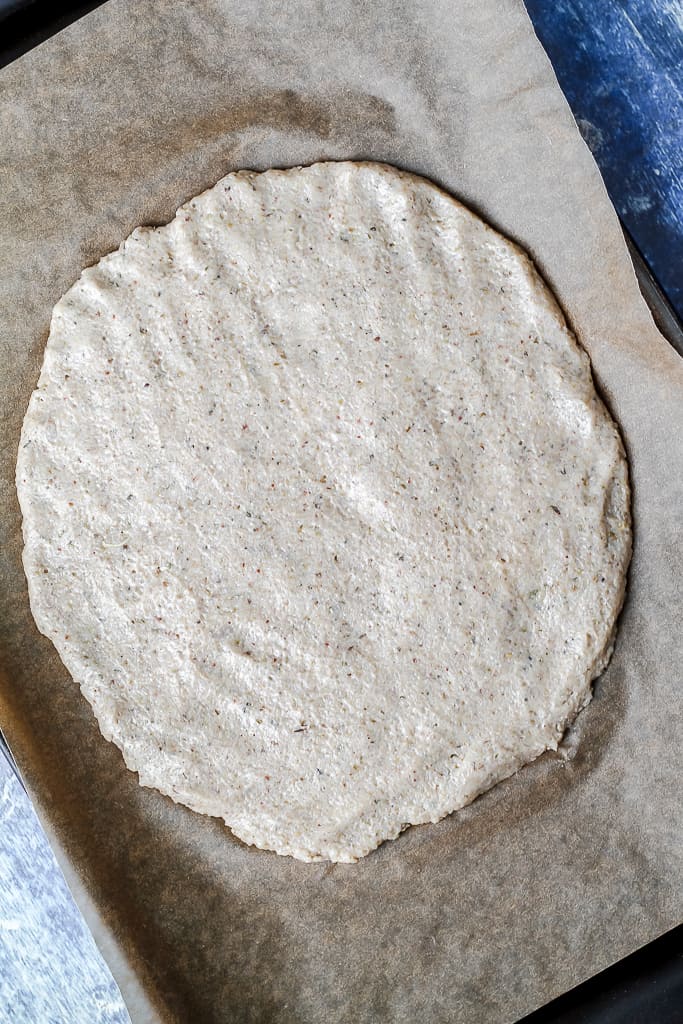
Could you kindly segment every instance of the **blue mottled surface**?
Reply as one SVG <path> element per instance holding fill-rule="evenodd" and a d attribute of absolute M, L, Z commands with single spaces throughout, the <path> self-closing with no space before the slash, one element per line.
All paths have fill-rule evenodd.
<path fill-rule="evenodd" d="M 5 1024 L 131 1024 L 119 993 L 72 898 L 24 790 L 4 757 L 0 752 L 0 1021 Z"/>
<path fill-rule="evenodd" d="M 599 164 L 612 199 L 622 219 L 677 310 L 683 316 L 683 187 L 681 183 L 683 143 L 683 1 L 673 0 L 526 0 L 528 9 L 584 135 Z M 72 899 L 26 795 L 5 759 L 0 753 L 0 1022 L 11 1024 L 128 1024 L 129 1020 L 116 987 Z"/>
<path fill-rule="evenodd" d="M 613 204 L 678 315 L 683 319 L 683 0 L 525 0 L 537 33 L 548 54 L 580 128 L 599 165 Z"/>

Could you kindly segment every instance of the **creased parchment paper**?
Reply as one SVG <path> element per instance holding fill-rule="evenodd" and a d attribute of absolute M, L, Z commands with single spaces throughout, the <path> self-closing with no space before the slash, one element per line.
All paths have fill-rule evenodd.
<path fill-rule="evenodd" d="M 65 872 L 123 991 L 134 1021 L 261 1022 L 508 1022 L 516 1019 L 678 923 L 681 917 L 680 714 L 677 583 L 680 576 L 682 362 L 657 332 L 638 290 L 616 217 L 519 0 L 294 4 L 112 0 L 1 73 L 0 324 L 2 400 L 0 718 Z M 284 166 L 337 157 L 383 160 L 431 177 L 527 249 L 549 281 L 592 360 L 597 384 L 624 432 L 634 487 L 635 547 L 627 599 L 614 658 L 559 756 L 546 757 L 439 825 L 414 828 L 355 866 L 308 865 L 245 847 L 223 826 L 138 787 L 116 748 L 102 740 L 88 705 L 31 619 L 20 558 L 20 517 L 13 483 L 21 420 L 39 371 L 52 306 L 85 266 L 117 246 L 138 224 L 166 222 L 179 204 L 234 168 Z"/>

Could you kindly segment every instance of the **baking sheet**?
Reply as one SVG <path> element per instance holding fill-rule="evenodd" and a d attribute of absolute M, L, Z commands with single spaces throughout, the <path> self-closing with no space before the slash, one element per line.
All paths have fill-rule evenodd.
<path fill-rule="evenodd" d="M 352 3 L 113 0 L 0 73 L 0 342 L 3 427 L 0 463 L 0 719 L 69 881 L 130 1007 L 133 1021 L 413 1022 L 510 1022 L 680 922 L 681 916 L 681 763 L 677 583 L 681 576 L 681 409 L 683 362 L 660 336 L 639 293 L 614 211 L 519 0 Z M 615 656 L 559 756 L 547 756 L 441 824 L 411 829 L 355 866 L 308 865 L 245 847 L 223 827 L 138 786 L 116 749 L 102 739 L 88 705 L 31 619 L 20 561 L 20 518 L 12 479 L 22 416 L 39 371 L 52 306 L 85 266 L 117 246 L 137 224 L 168 221 L 179 204 L 234 168 L 283 166 L 339 157 L 385 160 L 433 178 L 526 248 L 546 276 L 592 359 L 596 380 L 625 434 L 634 485 L 635 552 Z"/>

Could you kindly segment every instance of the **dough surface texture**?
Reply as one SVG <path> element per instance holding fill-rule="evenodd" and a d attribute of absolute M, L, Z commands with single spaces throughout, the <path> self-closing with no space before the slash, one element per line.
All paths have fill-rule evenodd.
<path fill-rule="evenodd" d="M 202 813 L 220 816 L 244 842 L 304 860 L 355 861 L 410 824 L 437 821 L 557 744 L 610 657 L 631 547 L 627 466 L 618 431 L 594 389 L 589 366 L 551 294 L 523 252 L 430 182 L 379 164 L 340 162 L 282 171 L 234 173 L 182 207 L 168 226 L 136 229 L 120 248 L 87 270 L 55 306 L 40 379 L 24 420 L 17 470 L 31 610 L 95 712 L 103 735 L 117 745 L 141 782 Z"/>

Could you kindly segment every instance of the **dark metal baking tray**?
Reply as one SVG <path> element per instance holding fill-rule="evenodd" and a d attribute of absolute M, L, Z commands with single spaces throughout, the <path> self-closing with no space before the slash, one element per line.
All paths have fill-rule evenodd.
<path fill-rule="evenodd" d="M 519 1024 L 679 1024 L 683 1019 L 683 926 L 673 930 L 569 992 L 524 1018 Z M 7 64 L 66 26 L 100 5 L 102 1 L 58 5 L 40 0 L 0 0 L 0 67 Z M 657 327 L 675 349 L 683 356 L 683 326 L 663 294 L 642 255 L 628 233 L 624 232 L 642 293 L 650 308 Z M 7 742 L 0 730 L 0 752 L 7 760 L 21 782 L 21 777 Z"/>

